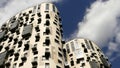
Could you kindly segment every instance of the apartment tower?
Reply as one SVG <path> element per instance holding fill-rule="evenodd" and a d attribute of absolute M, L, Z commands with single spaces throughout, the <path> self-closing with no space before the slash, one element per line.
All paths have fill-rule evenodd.
<path fill-rule="evenodd" d="M 83 39 L 76 39 L 66 42 L 63 48 L 64 58 L 65 56 L 64 62 L 65 60 L 65 68 L 110 68 L 110 63 L 108 62 L 108 58 L 105 56 L 101 50 L 96 44 L 89 40 Z"/>
<path fill-rule="evenodd" d="M 4 64 L 5 66 L 5 68 L 28 68 L 26 67 L 33 68 L 63 68 L 64 66 L 63 62 L 62 49 L 63 44 L 62 43 L 62 28 L 61 19 L 59 16 L 59 12 L 55 6 L 53 4 L 49 3 L 42 3 L 42 4 L 35 6 L 34 6 L 23 11 L 14 16 L 4 24 L 3 25 L 1 28 L 0 33 L 0 50 L 1 58 L 0 58 L 2 62 L 0 62 L 0 64 Z M 2 59 L 5 58 L 4 60 Z"/>
<path fill-rule="evenodd" d="M 61 19 L 59 15 L 59 12 L 55 6 L 51 3 L 44 3 L 37 5 L 24 10 L 14 16 L 8 20 L 1 26 L 0 31 L 0 68 L 28 68 L 26 67 L 33 68 L 110 68 L 110 63 L 109 65 L 108 60 L 106 57 L 102 52 L 98 46 L 89 40 L 81 39 L 76 39 L 66 42 L 62 41 L 63 31 L 61 21 Z"/>

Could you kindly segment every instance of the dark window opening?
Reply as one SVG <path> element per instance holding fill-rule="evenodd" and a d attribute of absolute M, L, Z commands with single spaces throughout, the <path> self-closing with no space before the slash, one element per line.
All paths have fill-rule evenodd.
<path fill-rule="evenodd" d="M 28 15 L 27 17 L 26 15 L 25 20 L 28 21 L 29 19 Z"/>
<path fill-rule="evenodd" d="M 95 50 L 91 41 L 89 41 L 90 44 L 92 49 Z"/>
<path fill-rule="evenodd" d="M 50 19 L 50 18 L 49 14 L 46 14 L 46 19 Z"/>
<path fill-rule="evenodd" d="M 77 59 L 77 62 L 75 63 L 79 64 L 81 60 L 82 62 L 84 59 L 85 58 L 81 58 Z"/>
<path fill-rule="evenodd" d="M 0 46 L 0 52 L 2 50 L 3 46 Z"/>
<path fill-rule="evenodd" d="M 23 20 L 23 17 L 18 18 L 21 20 Z"/>
<path fill-rule="evenodd" d="M 17 61 L 19 57 L 19 53 L 15 53 L 14 56 L 15 56 L 14 61 Z"/>
<path fill-rule="evenodd" d="M 47 60 L 49 60 L 50 56 L 50 52 L 45 52 L 45 55 L 43 56 L 41 56 Z"/>
<path fill-rule="evenodd" d="M 62 61 L 58 59 L 58 63 L 62 64 Z"/>
<path fill-rule="evenodd" d="M 67 53 L 70 53 L 70 49 L 67 43 L 66 45 Z"/>
<path fill-rule="evenodd" d="M 15 57 L 14 60 L 15 61 L 17 61 L 19 57 Z"/>
<path fill-rule="evenodd" d="M 74 67 L 74 61 L 73 60 L 70 62 L 72 67 L 73 65 Z"/>
<path fill-rule="evenodd" d="M 50 21 L 48 20 L 47 19 L 45 25 L 48 26 L 50 25 Z"/>
<path fill-rule="evenodd" d="M 8 62 L 5 64 L 6 68 L 9 68 L 11 64 L 9 63 L 11 62 Z"/>
<path fill-rule="evenodd" d="M 56 22 L 52 22 L 56 25 L 57 27 L 57 23 Z"/>
<path fill-rule="evenodd" d="M 18 44 L 18 48 L 22 46 L 22 41 L 19 41 Z"/>
<path fill-rule="evenodd" d="M 39 13 L 36 14 L 38 15 L 36 16 L 41 17 L 41 14 Z"/>
<path fill-rule="evenodd" d="M 25 46 L 24 51 L 29 50 L 29 44 L 28 44 L 23 45 Z"/>
<path fill-rule="evenodd" d="M 25 62 L 27 60 L 26 56 L 22 56 L 24 57 L 21 57 L 22 62 Z"/>
<path fill-rule="evenodd" d="M 56 38 L 55 41 L 55 42 L 59 44 L 59 42 Z"/>
<path fill-rule="evenodd" d="M 90 57 L 87 57 L 87 61 L 91 60 L 90 59 Z"/>
<path fill-rule="evenodd" d="M 87 48 L 84 48 L 84 52 L 87 53 L 88 53 L 88 52 Z"/>
<path fill-rule="evenodd" d="M 60 49 L 58 50 L 62 52 L 61 48 L 57 48 Z"/>
<path fill-rule="evenodd" d="M 56 68 L 62 68 L 60 66 L 56 66 Z"/>
<path fill-rule="evenodd" d="M 58 56 L 62 58 L 62 54 L 58 52 Z"/>
<path fill-rule="evenodd" d="M 50 29 L 48 28 L 47 27 L 44 33 L 44 34 L 49 35 L 50 33 Z"/>
<path fill-rule="evenodd" d="M 33 61 L 31 62 L 33 67 L 37 67 L 38 64 L 37 61 Z"/>
<path fill-rule="evenodd" d="M 38 19 L 38 24 L 42 23 L 41 22 L 41 18 Z"/>
<path fill-rule="evenodd" d="M 11 42 L 13 38 L 12 35 L 10 38 L 9 36 L 9 41 L 7 42 Z"/>
<path fill-rule="evenodd" d="M 40 31 L 39 26 L 36 26 L 35 28 L 36 32 L 39 32 Z"/>
<path fill-rule="evenodd" d="M 59 21 L 62 21 L 61 17 L 60 19 L 59 17 Z"/>
<path fill-rule="evenodd" d="M 56 34 L 56 38 L 59 39 L 59 38 Z"/>
<path fill-rule="evenodd" d="M 66 63 L 67 61 L 66 49 L 63 49 L 63 53 L 65 61 Z"/>
<path fill-rule="evenodd" d="M 66 65 L 65 68 L 70 68 L 69 65 Z"/>
<path fill-rule="evenodd" d="M 26 13 L 23 13 L 23 16 L 26 16 Z"/>
<path fill-rule="evenodd" d="M 38 54 L 38 53 L 37 49 L 36 51 L 33 51 L 34 56 L 35 55 Z"/>
<path fill-rule="evenodd" d="M 37 51 L 37 49 L 38 48 L 34 47 L 32 49 L 33 52 Z"/>
<path fill-rule="evenodd" d="M 31 18 L 31 22 L 35 21 L 34 20 L 34 18 Z"/>
<path fill-rule="evenodd" d="M 85 47 L 85 46 L 82 42 L 81 44 L 84 49 Z"/>
<path fill-rule="evenodd" d="M 32 11 L 32 10 L 30 10 L 29 12 L 31 15 Z"/>
<path fill-rule="evenodd" d="M 72 54 L 68 55 L 71 57 L 74 55 Z"/>
<path fill-rule="evenodd" d="M 55 6 L 53 4 L 53 10 L 55 13 Z"/>
<path fill-rule="evenodd" d="M 10 49 L 8 52 L 9 55 L 12 56 L 13 56 L 14 52 L 14 49 Z"/>
<path fill-rule="evenodd" d="M 59 35 L 61 34 L 57 31 L 55 32 Z"/>
<path fill-rule="evenodd" d="M 14 40 L 14 45 L 17 44 L 18 40 L 16 37 Z"/>
<path fill-rule="evenodd" d="M 35 36 L 36 40 L 34 41 L 38 42 L 40 39 L 40 38 L 39 34 Z"/>
<path fill-rule="evenodd" d="M 49 38 L 46 38 L 44 44 L 46 44 L 46 46 L 49 46 L 50 45 L 50 41 Z"/>
<path fill-rule="evenodd" d="M 9 50 L 9 46 L 6 46 L 5 49 L 7 52 Z"/>
<path fill-rule="evenodd" d="M 19 65 L 19 67 L 23 66 L 24 63 L 22 61 Z"/>
<path fill-rule="evenodd" d="M 20 22 L 19 26 L 21 27 L 23 24 L 23 22 Z"/>

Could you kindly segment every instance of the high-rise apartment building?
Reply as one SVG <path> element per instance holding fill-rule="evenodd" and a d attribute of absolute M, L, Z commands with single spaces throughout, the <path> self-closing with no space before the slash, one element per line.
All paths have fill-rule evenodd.
<path fill-rule="evenodd" d="M 69 41 L 66 43 L 65 44 L 63 47 L 63 49 L 65 60 L 64 58 L 65 64 L 65 68 L 110 68 L 110 63 L 108 62 L 108 58 L 105 56 L 101 50 L 96 44 L 89 40 L 83 39 L 75 39 L 70 41 Z"/>
<path fill-rule="evenodd" d="M 88 40 L 80 39 L 76 39 L 66 43 L 63 41 L 62 40 L 63 29 L 62 28 L 61 19 L 59 15 L 59 11 L 57 9 L 53 4 L 49 3 L 42 3 L 42 4 L 35 6 L 34 6 L 23 11 L 14 16 L 3 24 L 0 30 L 0 68 L 28 68 L 26 67 L 33 68 L 76 68 L 110 68 L 109 65 L 108 61 L 106 61 L 106 57 L 104 55 L 100 50 L 99 47 L 92 42 Z"/>

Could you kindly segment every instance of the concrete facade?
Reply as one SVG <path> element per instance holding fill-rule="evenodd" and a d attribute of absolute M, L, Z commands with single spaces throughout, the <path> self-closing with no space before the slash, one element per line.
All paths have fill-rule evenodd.
<path fill-rule="evenodd" d="M 100 65 L 99 68 L 104 68 L 105 68 L 103 62 L 98 58 L 102 55 L 103 56 L 104 56 L 102 52 L 100 51 L 101 54 L 98 52 L 91 49 L 86 48 L 86 46 L 82 47 L 81 47 L 81 43 L 85 44 L 84 41 L 84 39 L 78 39 L 77 43 L 75 43 L 75 41 L 74 39 L 72 44 L 71 41 L 66 43 L 63 40 L 62 42 L 63 32 L 61 21 L 61 19 L 59 15 L 59 12 L 55 6 L 51 3 L 42 3 L 42 4 L 31 7 L 21 12 L 14 16 L 1 26 L 0 33 L 0 68 L 28 68 L 26 67 L 33 68 L 68 68 L 66 67 L 73 68 L 93 68 L 97 68 L 99 67 L 90 67 L 90 63 L 88 63 L 88 62 L 93 60 L 99 62 L 98 64 L 102 65 L 102 67 Z M 75 49 L 72 51 L 71 52 L 72 47 L 75 48 L 74 43 L 75 44 L 77 44 L 79 48 L 81 48 L 74 52 Z M 72 66 L 71 64 L 71 60 L 75 61 L 79 64 L 74 63 L 76 64 Z M 98 46 L 94 44 L 93 48 L 94 47 L 98 48 L 98 50 L 100 50 Z M 88 52 L 88 53 L 83 52 L 85 47 Z M 91 53 L 92 54 L 94 54 L 92 58 L 90 58 Z M 71 45 L 71 48 L 69 49 L 66 47 L 70 47 Z M 67 50 L 70 50 L 70 53 L 66 53 L 69 51 Z M 77 54 L 78 52 L 78 55 L 74 55 Z M 84 61 L 87 60 L 89 61 L 87 62 L 88 61 Z M 91 43 L 93 44 L 92 41 Z M 83 50 L 79 50 L 81 49 Z M 80 55 L 79 53 L 80 51 Z M 78 58 L 78 62 L 77 60 Z M 82 64 L 81 62 L 82 60 Z M 84 57 L 84 60 L 83 59 Z M 87 58 L 89 59 L 86 59 Z M 96 59 L 97 58 L 99 59 Z"/>
<path fill-rule="evenodd" d="M 101 50 L 96 44 L 89 40 L 83 39 L 76 39 L 66 42 L 64 46 L 63 47 L 63 51 L 65 59 L 64 58 L 65 64 L 65 68 L 110 68 L 110 63 L 108 62 L 108 58 L 105 56 Z"/>

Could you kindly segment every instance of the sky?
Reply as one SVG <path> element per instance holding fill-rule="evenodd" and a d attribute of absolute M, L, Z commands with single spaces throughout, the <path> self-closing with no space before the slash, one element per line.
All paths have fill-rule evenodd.
<path fill-rule="evenodd" d="M 97 44 L 103 51 L 108 57 L 112 65 L 112 68 L 119 68 L 120 66 L 120 50 L 119 52 L 120 46 L 120 8 L 119 3 L 120 5 L 120 0 L 0 0 L 0 26 L 11 17 L 18 13 L 19 12 L 27 8 L 40 3 L 45 2 L 53 2 L 57 7 L 60 12 L 60 15 L 62 19 L 63 28 L 64 32 L 64 39 L 69 40 L 75 38 L 85 38 L 91 40 Z"/>

